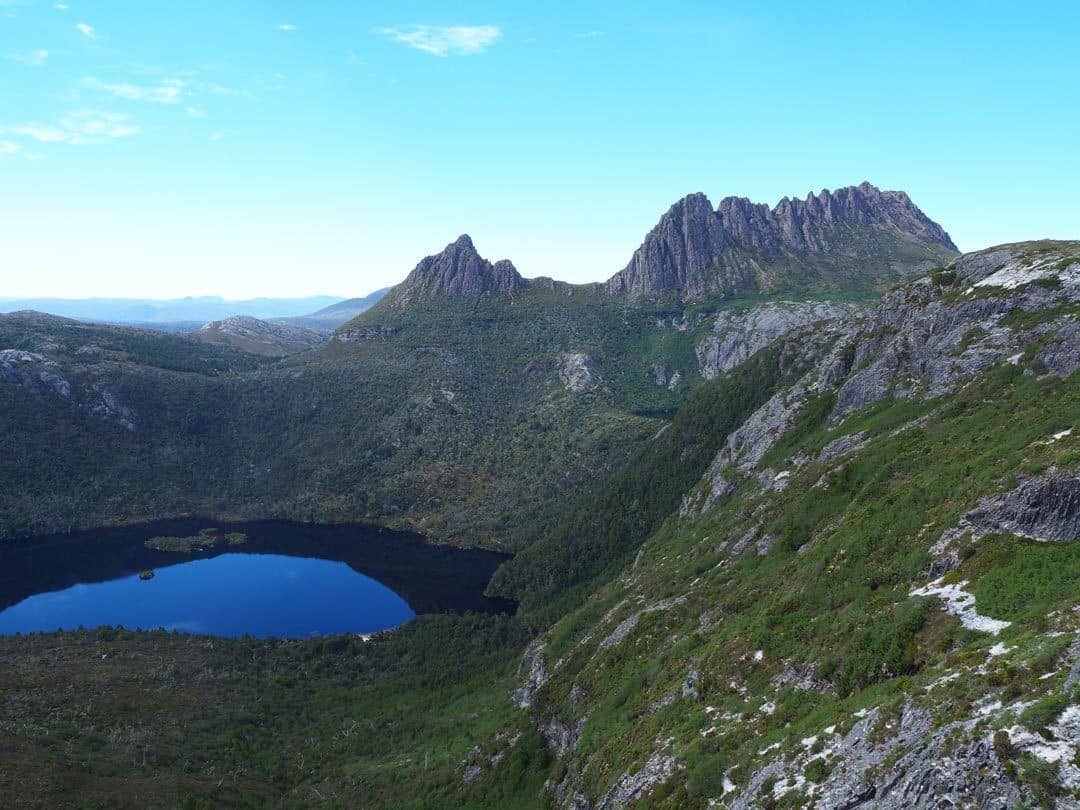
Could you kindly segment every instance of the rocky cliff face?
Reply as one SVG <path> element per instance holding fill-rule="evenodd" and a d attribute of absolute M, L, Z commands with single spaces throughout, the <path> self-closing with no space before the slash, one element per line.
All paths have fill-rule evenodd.
<path fill-rule="evenodd" d="M 1080 366 L 1080 332 L 1073 313 L 1080 302 L 1080 244 L 1062 242 L 1009 245 L 963 256 L 944 271 L 922 278 L 885 296 L 867 316 L 857 319 L 850 310 L 821 308 L 816 323 L 800 332 L 793 325 L 799 320 L 790 312 L 780 319 L 765 306 L 751 311 L 736 321 L 725 315 L 717 321 L 727 329 L 766 316 L 749 336 L 763 345 L 783 325 L 811 368 L 804 379 L 767 403 L 731 436 L 710 470 L 708 490 L 693 494 L 684 505 L 684 512 L 711 508 L 737 487 L 735 471 L 746 477 L 795 420 L 811 394 L 832 393 L 836 397 L 826 422 L 835 428 L 851 414 L 890 397 L 898 399 L 933 399 L 953 392 L 996 363 L 1023 364 L 1028 374 L 1049 373 L 1065 379 Z M 706 377 L 712 368 L 723 368 L 719 339 L 710 336 L 697 347 Z M 828 352 L 818 346 L 825 340 Z"/>
<path fill-rule="evenodd" d="M 783 198 L 774 208 L 739 197 L 725 197 L 715 209 L 703 193 L 690 194 L 673 205 L 661 218 L 624 269 L 603 284 L 573 285 L 547 278 L 523 279 L 508 259 L 492 263 L 479 255 L 470 237 L 463 234 L 440 253 L 424 258 L 401 284 L 387 295 L 387 305 L 395 309 L 444 296 L 474 298 L 490 295 L 511 297 L 528 289 L 570 295 L 604 290 L 609 294 L 656 300 L 674 295 L 687 302 L 712 294 L 735 295 L 752 291 L 878 289 L 916 270 L 925 270 L 954 258 L 958 250 L 947 233 L 921 211 L 903 191 L 883 191 L 868 183 L 795 199 Z"/>
<path fill-rule="evenodd" d="M 1072 313 L 1080 298 L 1080 248 L 1076 243 L 1060 242 L 1003 246 L 964 256 L 943 272 L 885 296 L 862 327 L 854 348 L 853 363 L 856 370 L 840 387 L 830 422 L 835 425 L 852 412 L 891 395 L 902 398 L 921 396 L 930 398 L 946 394 L 996 362 L 1006 359 L 1012 363 L 1034 361 L 1037 368 L 1065 378 L 1080 366 L 1080 330 Z"/>
<path fill-rule="evenodd" d="M 903 247 L 924 249 L 923 260 L 955 255 L 956 247 L 946 232 L 925 215 L 903 191 L 882 191 L 866 182 L 858 186 L 807 195 L 805 200 L 784 198 L 773 208 L 738 197 L 725 198 L 714 211 L 705 194 L 691 194 L 673 205 L 647 237 L 627 266 L 607 283 L 610 293 L 657 299 L 676 292 L 683 300 L 698 299 L 710 293 L 733 293 L 772 288 L 777 282 L 769 266 L 777 263 L 798 264 L 826 254 L 861 260 L 869 271 L 919 263 L 915 255 L 903 256 Z"/>
<path fill-rule="evenodd" d="M 511 296 L 528 288 L 528 282 L 522 278 L 510 260 L 501 260 L 493 264 L 479 255 L 470 237 L 462 235 L 438 254 L 426 257 L 419 263 L 400 286 L 392 291 L 388 297 L 392 306 L 402 308 L 412 303 L 447 296 L 477 298 L 487 295 Z"/>
<path fill-rule="evenodd" d="M 720 311 L 713 322 L 712 333 L 699 342 L 695 348 L 701 375 L 707 379 L 712 379 L 742 363 L 759 350 L 797 329 L 813 323 L 854 317 L 858 308 L 826 302 L 793 302 L 772 302 L 741 312 Z"/>
<path fill-rule="evenodd" d="M 957 529 L 943 534 L 943 545 L 967 531 L 978 537 L 997 532 L 1003 532 L 1043 542 L 1080 540 L 1080 477 L 1055 472 L 1049 476 L 1037 478 L 1017 474 L 1019 485 L 1016 489 L 993 497 L 985 498 L 976 508 L 964 515 Z M 1048 441 L 1052 443 L 1071 435 L 1071 429 L 1054 435 Z"/>

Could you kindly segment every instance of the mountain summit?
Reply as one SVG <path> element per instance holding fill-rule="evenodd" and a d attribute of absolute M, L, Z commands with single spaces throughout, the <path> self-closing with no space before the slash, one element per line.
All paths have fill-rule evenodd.
<path fill-rule="evenodd" d="M 480 297 L 490 293 L 511 296 L 527 287 L 528 283 L 509 260 L 501 260 L 493 264 L 479 255 L 470 237 L 463 234 L 438 254 L 429 256 L 421 260 L 401 285 L 391 293 L 393 306 L 403 307 L 418 301 L 428 300 L 442 296 Z"/>
<path fill-rule="evenodd" d="M 862 185 L 808 195 L 805 200 L 784 198 L 773 208 L 738 197 L 724 198 L 715 210 L 704 193 L 691 194 L 674 204 L 648 235 L 627 266 L 607 283 L 610 293 L 657 299 L 674 292 L 687 301 L 711 293 L 734 293 L 757 289 L 767 290 L 827 268 L 854 262 L 866 273 L 885 271 L 899 274 L 954 256 L 958 250 L 946 232 L 924 214 L 903 191 L 882 191 L 865 181 Z"/>
<path fill-rule="evenodd" d="M 469 235 L 461 235 L 441 252 L 422 259 L 403 282 L 388 294 L 385 306 L 376 311 L 401 310 L 420 303 L 452 299 L 507 298 L 556 283 L 568 293 L 597 294 L 644 301 L 673 297 L 689 302 L 713 295 L 728 297 L 747 293 L 788 294 L 879 293 L 907 276 L 941 265 L 957 256 L 957 248 L 943 228 L 924 214 L 903 191 L 883 191 L 864 181 L 861 185 L 809 195 L 804 199 L 783 198 L 774 208 L 739 197 L 725 197 L 715 209 L 704 193 L 691 194 L 676 202 L 660 219 L 623 270 L 601 284 L 576 285 L 522 277 L 508 259 L 492 263 L 479 255 Z"/>

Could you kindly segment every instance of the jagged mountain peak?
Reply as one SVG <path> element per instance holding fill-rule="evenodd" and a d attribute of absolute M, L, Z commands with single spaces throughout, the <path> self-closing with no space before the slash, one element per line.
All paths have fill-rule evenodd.
<path fill-rule="evenodd" d="M 463 254 L 479 256 L 472 238 L 469 234 L 461 234 L 452 242 L 448 244 L 442 253 Z"/>
<path fill-rule="evenodd" d="M 451 244 L 455 246 L 466 246 L 475 249 L 474 244 L 470 235 L 466 233 L 463 233 Z"/>
<path fill-rule="evenodd" d="M 674 203 L 669 210 L 669 213 L 678 209 L 698 209 L 704 207 L 712 211 L 712 205 L 707 195 L 704 192 L 698 191 L 686 195 Z"/>
<path fill-rule="evenodd" d="M 512 295 L 528 286 L 528 282 L 522 278 L 512 263 L 505 259 L 493 263 L 481 256 L 469 235 L 462 234 L 439 253 L 428 256 L 419 262 L 403 283 L 389 295 L 391 305 L 401 307 L 414 302 L 446 296 L 478 297 L 488 294 Z"/>
<path fill-rule="evenodd" d="M 946 232 L 918 208 L 904 191 L 883 191 L 866 181 L 859 185 L 807 194 L 805 199 L 784 197 L 773 207 L 736 196 L 725 197 L 714 210 L 705 193 L 689 194 L 670 207 L 635 253 L 627 267 L 608 282 L 608 291 L 655 299 L 676 292 L 682 299 L 696 299 L 712 292 L 737 292 L 774 286 L 776 278 L 764 268 L 774 264 L 785 264 L 798 276 L 801 264 L 816 264 L 812 257 L 830 254 L 863 263 L 869 272 L 911 269 L 956 255 L 956 247 Z"/>

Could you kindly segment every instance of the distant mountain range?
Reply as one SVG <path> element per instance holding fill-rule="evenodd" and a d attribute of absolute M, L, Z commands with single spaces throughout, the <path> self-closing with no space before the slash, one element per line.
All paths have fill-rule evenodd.
<path fill-rule="evenodd" d="M 205 296 L 166 300 L 113 298 L 68 299 L 62 298 L 0 298 L 0 312 L 32 310 L 85 321 L 154 327 L 167 331 L 193 332 L 209 322 L 240 315 L 263 319 L 287 319 L 312 320 L 311 324 L 298 322 L 293 325 L 330 330 L 350 319 L 379 299 L 383 291 L 378 291 L 364 298 L 344 299 L 332 296 L 312 296 L 300 298 L 258 298 L 239 300 L 229 300 L 216 296 Z"/>
<path fill-rule="evenodd" d="M 366 311 L 381 299 L 390 288 L 384 288 L 365 297 L 344 300 L 306 316 L 283 318 L 262 319 L 241 315 L 213 321 L 192 330 L 177 330 L 191 333 L 191 337 L 204 342 L 229 346 L 254 354 L 275 357 L 281 357 L 310 349 L 328 339 L 333 331 Z"/>
<path fill-rule="evenodd" d="M 272 318 L 276 322 L 318 331 L 332 331 L 373 306 L 381 300 L 391 288 L 387 287 L 378 290 L 364 297 L 348 299 L 332 304 L 310 314 L 301 316 Z"/>

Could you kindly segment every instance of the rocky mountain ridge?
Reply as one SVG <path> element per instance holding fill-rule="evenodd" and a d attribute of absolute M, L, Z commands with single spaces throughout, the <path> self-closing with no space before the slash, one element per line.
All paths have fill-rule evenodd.
<path fill-rule="evenodd" d="M 816 286 L 835 291 L 858 287 L 867 289 L 951 259 L 958 252 L 947 232 L 923 213 L 903 191 L 881 191 L 867 182 L 860 185 L 808 195 L 805 200 L 785 198 L 772 208 L 740 197 L 725 197 L 715 210 L 704 193 L 691 194 L 674 204 L 661 218 L 624 269 L 602 284 L 573 285 L 548 278 L 524 279 L 508 259 L 493 263 L 480 256 L 470 236 L 462 235 L 441 252 L 424 258 L 387 297 L 387 307 L 375 312 L 399 311 L 417 303 L 456 299 L 473 300 L 490 296 L 511 298 L 531 290 L 587 294 L 602 291 L 616 298 L 655 300 L 673 296 L 683 301 L 697 301 L 710 295 L 725 296 Z"/>
<path fill-rule="evenodd" d="M 784 198 L 773 208 L 738 197 L 727 197 L 714 209 L 705 194 L 691 194 L 674 204 L 650 233 L 626 267 L 606 284 L 611 293 L 658 299 L 673 292 L 685 300 L 699 299 L 712 292 L 736 293 L 769 288 L 775 283 L 767 268 L 767 262 L 784 256 L 793 261 L 800 255 L 832 254 L 874 260 L 875 241 L 894 240 L 926 248 L 926 260 L 954 255 L 958 250 L 944 229 L 927 217 L 903 191 L 882 191 L 865 181 L 862 185 L 808 195 L 804 200 Z"/>

